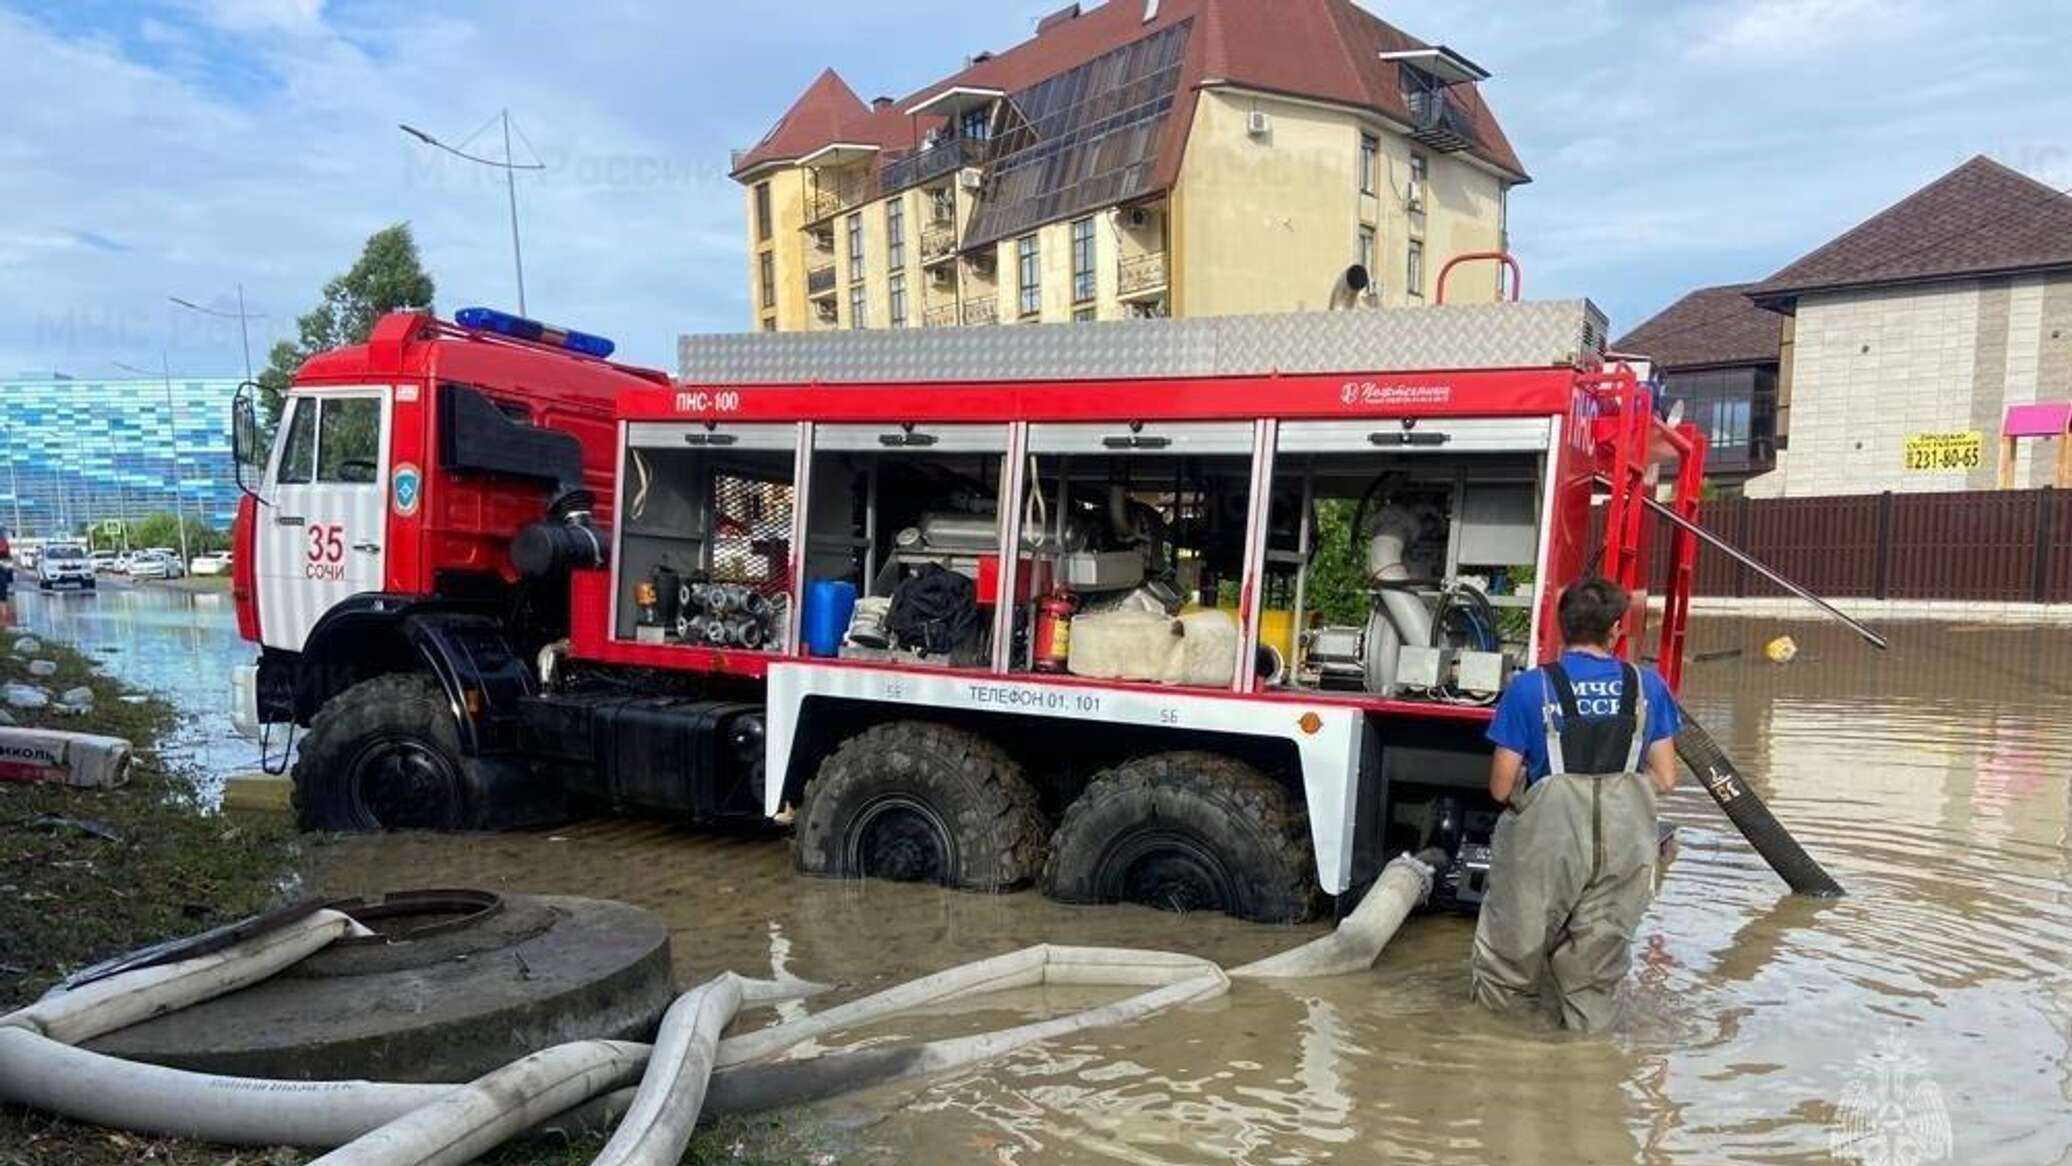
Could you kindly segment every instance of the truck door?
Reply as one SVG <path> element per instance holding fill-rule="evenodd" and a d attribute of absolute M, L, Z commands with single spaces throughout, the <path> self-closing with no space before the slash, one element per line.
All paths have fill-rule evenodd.
<path fill-rule="evenodd" d="M 386 386 L 327 390 L 290 396 L 283 418 L 283 437 L 276 449 L 255 534 L 260 614 L 264 646 L 292 651 L 301 651 L 311 628 L 332 607 L 354 594 L 383 590 L 385 578 L 386 493 L 390 392 Z"/>

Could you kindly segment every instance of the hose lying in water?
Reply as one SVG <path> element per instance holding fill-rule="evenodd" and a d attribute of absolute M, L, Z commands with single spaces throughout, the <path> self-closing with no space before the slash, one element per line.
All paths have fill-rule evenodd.
<path fill-rule="evenodd" d="M 1212 962 L 1175 953 L 1043 945 L 949 969 L 840 1006 L 725 1041 L 719 1035 L 743 1004 L 800 996 L 818 986 L 746 980 L 729 974 L 695 988 L 673 1004 L 653 1047 L 610 1041 L 580 1041 L 532 1054 L 464 1086 L 341 1082 L 283 1082 L 216 1076 L 128 1062 L 65 1045 L 262 979 L 359 925 L 336 912 L 320 912 L 230 947 L 179 963 L 124 972 L 0 1018 L 0 1099 L 115 1128 L 195 1138 L 220 1144 L 337 1146 L 325 1166 L 441 1166 L 468 1161 L 529 1128 L 571 1128 L 584 1117 L 625 1115 L 598 1162 L 618 1166 L 657 1166 L 678 1161 L 701 1113 L 749 1112 L 972 1064 L 1085 1029 L 1134 1021 L 1165 1008 L 1222 995 L 1230 977 Z M 807 1040 L 924 1006 L 1000 990 L 1057 984 L 1133 986 L 1147 990 L 1091 1009 L 993 1032 L 788 1061 L 772 1060 Z M 1368 967 L 1430 886 L 1431 866 L 1407 855 L 1394 861 L 1336 933 L 1230 974 L 1263 978 L 1339 974 Z M 639 1090 L 611 1092 L 640 1072 Z"/>
<path fill-rule="evenodd" d="M 1675 742 L 1678 755 L 1750 844 L 1795 893 L 1817 897 L 1836 897 L 1844 894 L 1843 888 L 1811 857 L 1769 810 L 1707 730 L 1686 711 Z"/>

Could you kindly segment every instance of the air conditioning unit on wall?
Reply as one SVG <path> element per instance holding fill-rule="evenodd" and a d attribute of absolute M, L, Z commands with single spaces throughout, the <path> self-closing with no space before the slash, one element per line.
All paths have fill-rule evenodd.
<path fill-rule="evenodd" d="M 975 192 L 980 190 L 982 186 L 982 175 L 976 169 L 966 169 L 959 172 L 958 183 L 962 189 Z"/>
<path fill-rule="evenodd" d="M 1247 115 L 1247 131 L 1251 136 L 1260 137 L 1267 135 L 1271 129 L 1271 119 L 1269 114 L 1263 110 L 1253 109 Z"/>

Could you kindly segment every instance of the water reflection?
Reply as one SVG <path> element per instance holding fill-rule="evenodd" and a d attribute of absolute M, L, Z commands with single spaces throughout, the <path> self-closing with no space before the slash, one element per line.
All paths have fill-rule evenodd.
<path fill-rule="evenodd" d="M 104 580 L 98 591 L 43 593 L 32 587 L 14 589 L 9 638 L 22 631 L 61 640 L 97 660 L 113 676 L 171 701 L 183 713 L 180 728 L 165 746 L 171 758 L 193 765 L 208 781 L 203 792 L 213 798 L 215 786 L 227 774 L 258 767 L 258 749 L 235 734 L 230 723 L 230 674 L 238 664 L 250 662 L 255 652 L 237 635 L 232 601 L 227 592 L 191 592 L 156 586 L 136 586 Z"/>

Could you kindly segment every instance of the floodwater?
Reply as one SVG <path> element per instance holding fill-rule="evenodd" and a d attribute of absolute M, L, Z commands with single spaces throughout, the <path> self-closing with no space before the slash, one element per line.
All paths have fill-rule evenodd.
<path fill-rule="evenodd" d="M 1370 974 L 1280 985 L 1238 983 L 1226 998 L 1031 1050 L 946 1077 L 827 1102 L 814 1110 L 843 1161 L 941 1163 L 1497 1163 L 2064 1163 L 2072 1158 L 2072 630 L 1895 626 L 1893 651 L 1877 654 L 1837 629 L 1711 619 L 1693 629 L 1693 653 L 1743 652 L 1689 668 L 1689 702 L 1804 844 L 1851 892 L 1828 903 L 1792 898 L 1700 791 L 1684 788 L 1666 804 L 1685 842 L 1640 933 L 1625 1022 L 1609 1037 L 1581 1038 L 1485 1015 L 1464 1003 L 1468 920 L 1414 918 Z M 1031 893 L 987 898 L 903 885 L 822 883 L 793 876 L 783 842 L 719 838 L 649 822 L 616 819 L 537 834 L 461 839 L 418 836 L 354 839 L 316 850 L 315 886 L 338 895 L 439 884 L 613 897 L 651 907 L 671 921 L 679 977 L 687 984 L 724 969 L 837 981 L 847 998 L 944 967 L 1040 941 L 1177 949 L 1233 965 L 1293 945 L 1322 929 L 1265 927 L 1130 908 L 1064 908 Z M 889 1023 L 846 1042 L 997 1027 L 1087 1004 L 1083 991 L 1020 994 L 982 1010 Z M 1853 1122 L 1880 1122 L 1918 1138 L 1911 1156 L 1880 1140 L 1840 1153 Z M 1762 662 L 1760 643 L 1790 629 L 1805 651 L 1787 668 Z"/>
<path fill-rule="evenodd" d="M 1700 791 L 1686 787 L 1665 803 L 1685 844 L 1642 928 L 1625 1021 L 1609 1037 L 1579 1038 L 1482 1014 L 1464 1003 L 1468 920 L 1414 918 L 1369 974 L 1278 985 L 1240 983 L 1219 1000 L 1030 1050 L 961 1073 L 826 1102 L 809 1112 L 839 1160 L 866 1163 L 1254 1163 L 1829 1163 L 1854 1119 L 1874 1118 L 1926 1138 L 1913 1157 L 1868 1143 L 1857 1158 L 1875 1164 L 2072 1163 L 2072 631 L 1894 624 L 1892 652 L 1876 653 L 1834 627 L 1699 619 L 1690 651 L 1742 655 L 1689 666 L 1686 698 L 1780 816 L 1851 893 L 1828 903 L 1792 898 Z M 612 897 L 656 909 L 672 924 L 678 977 L 687 985 L 723 969 L 835 981 L 844 999 L 961 962 L 1042 941 L 1174 949 L 1237 965 L 1320 933 L 1126 908 L 1062 908 L 1032 893 L 986 898 L 905 885 L 832 883 L 795 877 L 783 841 L 716 837 L 640 820 L 601 820 L 548 832 L 489 837 L 385 836 L 312 847 L 311 884 L 328 895 L 447 885 Z M 125 679 L 168 696 L 190 715 L 174 746 L 208 774 L 254 768 L 258 751 L 228 728 L 228 671 L 247 657 L 226 596 L 111 587 L 95 596 L 16 591 L 15 626 L 73 642 Z M 982 1007 L 885 1023 L 829 1046 L 993 1028 L 1088 1005 L 1080 990 L 1018 993 Z M 1804 647 L 1790 667 L 1761 662 L 1761 642 L 1786 630 Z"/>
<path fill-rule="evenodd" d="M 94 592 L 39 592 L 32 583 L 19 585 L 27 573 L 18 571 L 11 605 L 0 605 L 0 628 L 10 641 L 23 632 L 64 642 L 98 661 L 106 673 L 172 702 L 183 713 L 178 731 L 162 745 L 167 759 L 196 770 L 205 799 L 214 801 L 224 775 L 259 768 L 259 748 L 236 734 L 231 723 L 231 670 L 251 661 L 257 653 L 237 635 L 233 603 L 227 591 L 196 592 L 103 579 Z"/>

